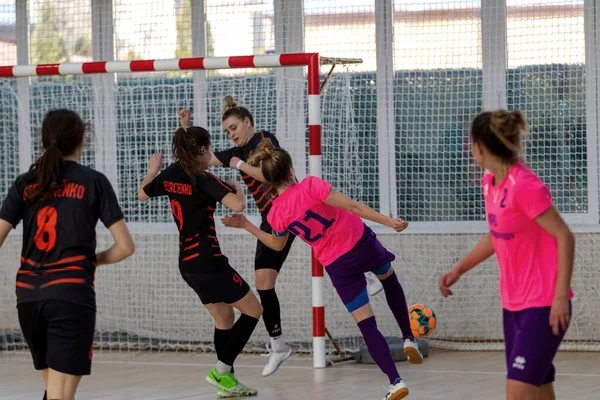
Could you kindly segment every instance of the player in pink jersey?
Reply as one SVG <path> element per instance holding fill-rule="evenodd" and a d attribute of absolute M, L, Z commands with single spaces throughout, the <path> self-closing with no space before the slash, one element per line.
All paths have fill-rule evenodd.
<path fill-rule="evenodd" d="M 246 229 L 269 247 L 278 250 L 285 246 L 290 232 L 299 237 L 313 248 L 317 258 L 325 268 L 342 301 L 357 323 L 370 353 L 379 367 L 389 377 L 390 387 L 384 400 L 398 400 L 408 396 L 408 388 L 399 375 L 392 358 L 388 344 L 378 329 L 367 292 L 365 272 L 371 271 L 381 280 L 388 304 L 400 327 L 404 337 L 404 351 L 410 363 L 421 364 L 423 359 L 411 330 L 404 292 L 390 264 L 396 256 L 383 247 L 372 230 L 363 223 L 361 217 L 390 227 L 400 233 L 409 225 L 403 219 L 386 217 L 362 203 L 352 200 L 332 189 L 330 184 L 316 177 L 309 177 L 297 183 L 290 155 L 283 149 L 274 147 L 270 140 L 266 139 L 261 143 L 258 153 L 250 160 L 256 165 L 260 164 L 263 176 L 277 191 L 278 197 L 274 199 L 267 219 L 274 232 L 268 233 L 254 226 L 241 214 L 223 217 L 223 222 L 226 226 Z"/>
<path fill-rule="evenodd" d="M 498 111 L 480 113 L 473 122 L 471 131 L 472 153 L 477 163 L 487 170 L 482 181 L 486 216 L 490 231 L 469 254 L 440 279 L 439 286 L 444 297 L 452 294 L 450 287 L 457 282 L 459 277 L 496 253 L 500 272 L 500 293 L 502 306 L 507 370 L 507 399 L 532 400 L 554 400 L 553 384 L 555 373 L 553 360 L 570 322 L 572 292 L 570 285 L 574 260 L 574 236 L 553 205 L 550 192 L 540 179 L 518 159 L 522 151 L 521 134 L 528 131 L 528 125 L 520 111 Z"/>

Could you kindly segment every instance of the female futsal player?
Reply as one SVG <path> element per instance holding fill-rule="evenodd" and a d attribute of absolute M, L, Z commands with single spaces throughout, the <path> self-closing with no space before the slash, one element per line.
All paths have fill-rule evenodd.
<path fill-rule="evenodd" d="M 266 131 L 255 132 L 253 116 L 248 109 L 237 104 L 231 96 L 226 96 L 222 109 L 222 120 L 224 129 L 236 146 L 224 151 L 214 152 L 210 160 L 210 165 L 217 166 L 225 166 L 238 169 L 242 178 L 253 197 L 262 217 L 261 229 L 267 232 L 272 232 L 266 218 L 271 207 L 272 200 L 277 196 L 277 192 L 269 185 L 265 183 L 259 168 L 252 166 L 245 162 L 257 148 L 259 144 L 264 138 L 269 138 L 278 146 L 277 137 Z M 263 320 L 270 338 L 270 345 L 269 359 L 263 370 L 263 377 L 275 373 L 279 367 L 292 353 L 292 349 L 285 343 L 282 332 L 280 304 L 275 289 L 276 280 L 290 250 L 293 240 L 291 236 L 285 246 L 279 251 L 275 251 L 265 246 L 258 240 L 257 244 L 254 263 L 256 288 L 260 297 L 263 310 Z M 190 113 L 186 108 L 179 112 L 181 125 L 184 129 L 190 125 Z"/>
<path fill-rule="evenodd" d="M 469 254 L 439 280 L 439 286 L 443 297 L 453 294 L 450 288 L 460 277 L 495 253 L 500 270 L 500 292 L 502 304 L 507 371 L 507 400 L 554 400 L 553 382 L 555 375 L 553 359 L 569 325 L 573 293 L 570 287 L 574 258 L 574 236 L 553 205 L 550 192 L 536 174 L 529 170 L 518 158 L 522 150 L 521 134 L 527 132 L 528 126 L 521 112 L 499 110 L 480 114 L 474 119 L 471 131 L 472 153 L 477 163 L 487 170 L 482 181 L 486 215 L 490 231 Z"/>
<path fill-rule="evenodd" d="M 275 147 L 269 139 L 264 139 L 258 151 L 249 161 L 260 165 L 262 174 L 278 193 L 278 197 L 273 201 L 267 219 L 273 231 L 269 233 L 254 226 L 241 214 L 223 217 L 223 223 L 227 226 L 246 229 L 267 246 L 276 250 L 283 248 L 288 240 L 289 233 L 299 236 L 313 248 L 315 255 L 325 268 L 342 301 L 357 323 L 363 335 L 367 348 L 379 367 L 388 377 L 391 385 L 384 400 L 398 400 L 408 395 L 408 388 L 399 375 L 392 358 L 388 344 L 378 329 L 366 288 L 365 271 L 372 271 L 382 281 L 388 304 L 400 327 L 405 338 L 404 351 L 410 363 L 421 364 L 422 357 L 411 330 L 404 292 L 390 264 L 396 257 L 381 245 L 372 230 L 363 223 L 362 218 L 386 225 L 398 232 L 403 231 L 409 224 L 403 220 L 386 217 L 362 203 L 352 200 L 332 189 L 330 184 L 316 177 L 309 177 L 297 183 L 290 155 L 285 150 Z"/>
<path fill-rule="evenodd" d="M 238 182 L 230 181 L 233 188 L 206 171 L 211 157 L 211 137 L 205 129 L 199 127 L 179 128 L 172 139 L 172 151 L 176 161 L 162 172 L 162 154 L 153 154 L 150 159 L 148 172 L 138 191 L 138 200 L 145 201 L 152 197 L 169 196 L 173 216 L 180 234 L 179 270 L 184 280 L 197 294 L 215 321 L 214 341 L 218 360 L 217 365 L 208 374 L 205 380 L 218 388 L 218 397 L 252 396 L 257 394 L 256 390 L 248 388 L 235 378 L 232 368 L 235 360 L 246 344 L 257 324 L 262 312 L 262 307 L 244 279 L 230 266 L 227 257 L 222 254 L 216 233 L 213 215 L 217 201 L 234 211 L 242 211 L 246 200 Z M 234 325 L 234 307 L 242 313 Z"/>
<path fill-rule="evenodd" d="M 266 181 L 259 168 L 246 162 L 256 149 L 262 140 L 266 138 L 270 139 L 273 144 L 278 147 L 279 143 L 274 135 L 265 131 L 255 132 L 253 116 L 248 109 L 238 104 L 231 96 L 227 96 L 223 105 L 222 123 L 224 129 L 236 146 L 224 151 L 215 152 L 209 163 L 214 166 L 226 166 L 239 170 L 243 180 L 252 194 L 262 218 L 260 229 L 268 233 L 273 232 L 267 220 L 271 204 L 278 194 Z M 280 251 L 275 251 L 257 240 L 255 259 L 255 284 L 260 297 L 263 308 L 263 320 L 270 338 L 270 349 L 269 360 L 263 370 L 263 377 L 273 374 L 286 359 L 292 354 L 292 350 L 284 341 L 282 332 L 280 304 L 275 289 L 276 280 L 290 250 L 294 238 L 291 234 L 286 244 Z M 372 279 L 367 273 L 369 294 L 373 295 L 381 291 L 382 287 L 378 279 Z M 179 112 L 181 126 L 185 128 L 190 125 L 190 112 L 186 108 Z"/>
<path fill-rule="evenodd" d="M 20 268 L 17 272 L 16 289 L 18 315 L 23 335 L 29 347 L 35 368 L 41 371 L 46 387 L 45 400 L 73 400 L 82 376 L 91 374 L 92 352 L 96 313 L 96 302 L 94 288 L 94 276 L 97 265 L 117 263 L 134 253 L 134 245 L 112 187 L 104 175 L 78 163 L 84 149 L 86 125 L 75 112 L 63 109 L 48 111 L 42 123 L 42 135 L 43 153 L 28 172 L 18 177 L 8 192 L 0 211 L 0 247 L 11 230 L 23 219 L 23 236 Z M 109 249 L 96 254 L 96 225 L 100 219 L 111 233 L 115 242 Z"/>

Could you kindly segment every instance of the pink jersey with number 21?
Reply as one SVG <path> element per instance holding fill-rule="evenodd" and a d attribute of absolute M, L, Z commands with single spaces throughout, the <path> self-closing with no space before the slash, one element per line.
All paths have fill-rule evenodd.
<path fill-rule="evenodd" d="M 353 248 L 362 236 L 364 229 L 364 224 L 361 218 L 343 209 L 328 205 L 324 202 L 331 190 L 331 184 L 317 177 L 310 176 L 297 183 L 292 185 L 272 202 L 272 207 L 267 217 L 267 221 L 278 234 L 283 234 L 288 231 L 298 236 L 313 248 L 316 257 L 323 266 L 329 265 L 339 257 Z"/>

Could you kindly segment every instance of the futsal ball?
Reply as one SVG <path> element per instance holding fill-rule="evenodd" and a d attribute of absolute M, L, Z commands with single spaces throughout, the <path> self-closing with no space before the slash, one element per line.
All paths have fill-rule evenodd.
<path fill-rule="evenodd" d="M 416 304 L 409 307 L 410 326 L 414 336 L 417 337 L 428 337 L 434 332 L 436 325 L 436 316 L 432 309 L 429 308 L 422 304 Z"/>

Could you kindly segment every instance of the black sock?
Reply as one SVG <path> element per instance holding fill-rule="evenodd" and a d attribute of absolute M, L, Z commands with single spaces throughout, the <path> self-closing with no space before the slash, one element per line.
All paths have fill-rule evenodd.
<path fill-rule="evenodd" d="M 244 347 L 251 336 L 259 320 L 246 314 L 241 314 L 240 318 L 236 322 L 230 331 L 229 336 L 229 340 L 224 348 L 222 356 L 218 359 L 223 363 L 232 366 L 235 360 Z"/>
<path fill-rule="evenodd" d="M 277 337 L 282 335 L 280 308 L 280 304 L 275 290 L 274 288 L 267 290 L 258 290 L 258 291 L 263 309 L 263 321 L 270 337 Z"/>
<path fill-rule="evenodd" d="M 222 330 L 215 327 L 214 338 L 214 343 L 218 361 L 219 360 L 222 360 L 223 354 L 228 341 L 230 335 L 231 329 L 226 330 Z M 233 364 L 232 367 L 232 374 L 233 372 Z"/>

